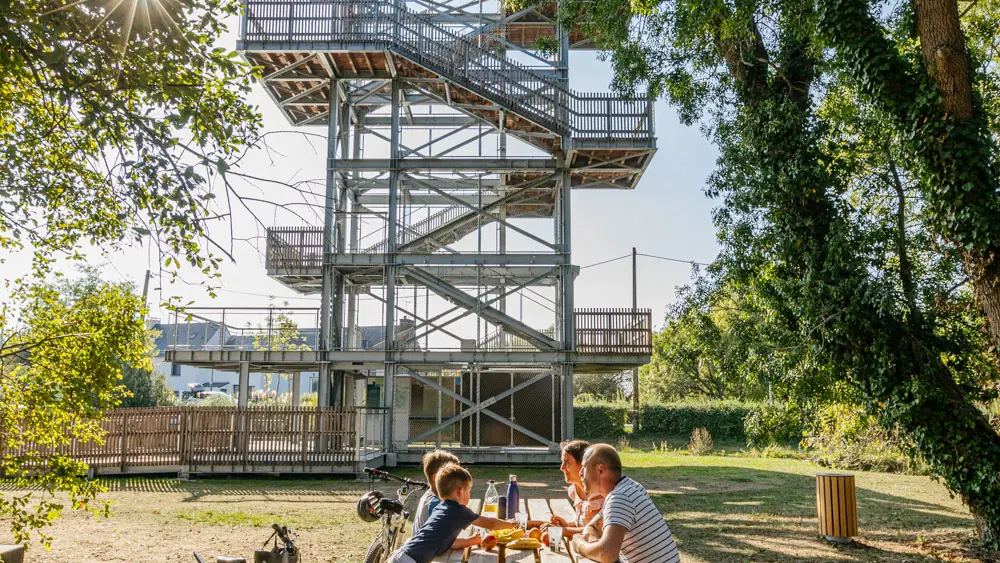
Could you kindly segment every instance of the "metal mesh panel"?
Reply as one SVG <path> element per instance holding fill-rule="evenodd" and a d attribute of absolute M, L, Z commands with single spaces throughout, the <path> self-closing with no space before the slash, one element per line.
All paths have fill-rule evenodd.
<path fill-rule="evenodd" d="M 467 418 L 462 430 L 462 445 L 474 447 L 520 446 L 525 447 L 546 447 L 549 441 L 558 443 L 561 432 L 560 389 L 558 377 L 554 378 L 551 371 L 537 372 L 504 372 L 491 369 L 478 374 L 469 373 L 462 385 L 462 395 L 477 403 L 483 403 L 500 394 L 541 375 L 538 380 L 517 391 L 498 400 L 485 409 L 511 420 L 537 436 L 533 436 L 513 428 L 506 423 L 484 414 L 473 415 Z"/>
<path fill-rule="evenodd" d="M 458 442 L 460 422 L 453 423 L 429 434 L 427 433 L 453 417 L 461 411 L 461 403 L 435 387 L 420 380 L 416 377 L 411 377 L 410 381 L 408 402 L 409 406 L 408 423 L 409 431 L 408 436 L 411 446 L 458 446 Z M 461 372 L 433 372 L 416 374 L 447 390 L 456 392 L 461 384 Z"/>

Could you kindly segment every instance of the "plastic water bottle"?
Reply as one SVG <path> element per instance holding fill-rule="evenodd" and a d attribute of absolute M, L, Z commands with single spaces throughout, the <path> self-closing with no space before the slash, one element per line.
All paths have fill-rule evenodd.
<path fill-rule="evenodd" d="M 483 515 L 495 518 L 498 517 L 498 504 L 499 495 L 495 486 L 495 480 L 490 480 L 486 491 L 482 513 Z"/>
<path fill-rule="evenodd" d="M 519 502 L 519 489 L 517 483 L 517 477 L 513 474 L 509 476 L 509 482 L 506 494 L 507 515 L 515 514 L 520 511 Z"/>

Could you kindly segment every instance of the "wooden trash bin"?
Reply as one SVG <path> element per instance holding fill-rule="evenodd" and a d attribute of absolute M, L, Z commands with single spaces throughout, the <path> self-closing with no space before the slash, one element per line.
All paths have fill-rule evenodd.
<path fill-rule="evenodd" d="M 828 473 L 816 475 L 816 488 L 819 531 L 827 540 L 839 543 L 849 543 L 852 536 L 858 535 L 857 509 L 855 484 L 853 475 Z"/>
<path fill-rule="evenodd" d="M 4 563 L 23 563 L 24 559 L 24 546 L 20 545 L 0 545 L 0 560 Z"/>

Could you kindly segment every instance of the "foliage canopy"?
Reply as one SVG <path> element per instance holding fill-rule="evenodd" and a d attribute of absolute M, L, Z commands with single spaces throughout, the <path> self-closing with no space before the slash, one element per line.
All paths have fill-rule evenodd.
<path fill-rule="evenodd" d="M 933 471 L 970 506 L 985 544 L 1000 547 L 1000 438 L 974 404 L 988 397 L 997 372 L 994 351 L 1000 339 L 1000 187 L 996 129 L 996 5 L 972 6 L 961 19 L 956 1 L 940 0 L 885 5 L 857 0 L 767 0 L 744 2 L 677 0 L 571 0 L 561 4 L 563 25 L 578 26 L 610 55 L 616 72 L 615 86 L 626 94 L 644 91 L 672 102 L 685 123 L 699 122 L 721 151 L 718 166 L 708 182 L 707 194 L 720 202 L 714 216 L 723 250 L 698 291 L 701 320 L 722 299 L 735 297 L 740 306 L 734 320 L 758 319 L 742 355 L 770 365 L 792 393 L 804 390 L 850 394 L 889 428 L 902 428 Z"/>

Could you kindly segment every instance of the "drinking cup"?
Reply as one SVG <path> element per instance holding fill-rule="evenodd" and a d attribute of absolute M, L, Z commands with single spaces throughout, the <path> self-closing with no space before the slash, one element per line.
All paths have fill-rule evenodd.
<path fill-rule="evenodd" d="M 551 526 L 548 528 L 550 548 L 553 552 L 559 552 L 562 541 L 563 532 L 563 528 L 559 526 Z"/>
<path fill-rule="evenodd" d="M 525 512 L 515 512 L 515 519 L 518 526 L 522 529 L 527 529 L 527 525 L 528 517 Z"/>

